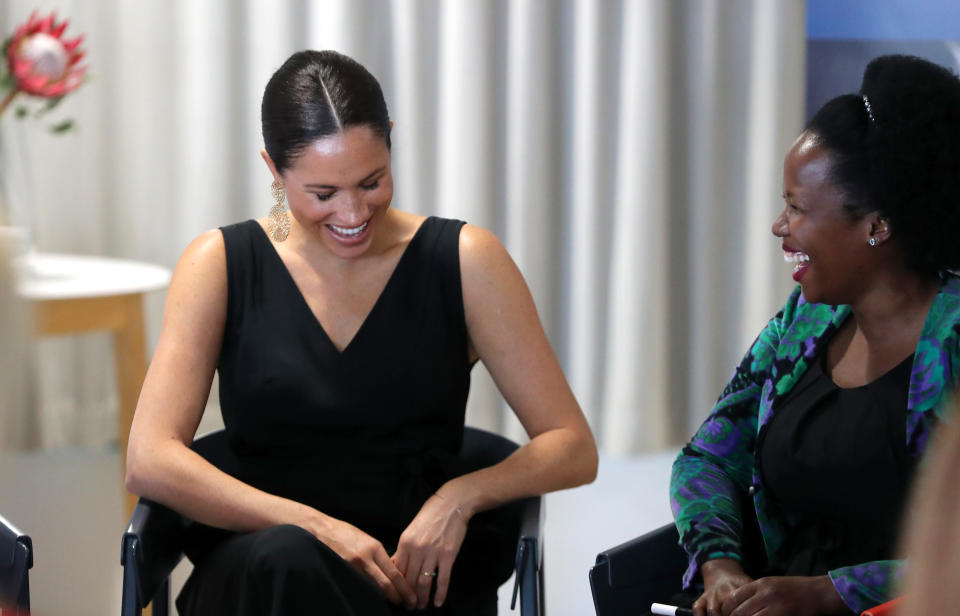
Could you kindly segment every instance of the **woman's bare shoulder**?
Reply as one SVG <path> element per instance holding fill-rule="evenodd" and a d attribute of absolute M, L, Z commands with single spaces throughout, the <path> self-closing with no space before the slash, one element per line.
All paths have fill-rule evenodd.
<path fill-rule="evenodd" d="M 484 228 L 471 224 L 465 224 L 461 229 L 459 241 L 461 267 L 469 271 L 479 273 L 493 266 L 498 268 L 513 265 L 512 260 L 506 249 L 494 233 Z"/>
<path fill-rule="evenodd" d="M 218 229 L 212 229 L 202 233 L 192 240 L 184 250 L 177 265 L 177 270 L 183 266 L 207 268 L 221 264 L 225 265 L 226 259 L 226 249 L 222 232 Z"/>
<path fill-rule="evenodd" d="M 227 275 L 226 268 L 226 248 L 222 232 L 218 229 L 213 229 L 204 232 L 191 241 L 182 253 L 174 270 L 168 295 L 181 298 L 225 300 Z"/>

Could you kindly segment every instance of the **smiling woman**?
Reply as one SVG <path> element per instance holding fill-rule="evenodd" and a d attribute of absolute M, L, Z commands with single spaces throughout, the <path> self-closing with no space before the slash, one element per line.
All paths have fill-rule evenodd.
<path fill-rule="evenodd" d="M 229 225 L 197 237 L 179 261 L 168 295 L 163 330 L 133 421 L 127 460 L 127 485 L 134 492 L 165 504 L 206 525 L 235 532 L 209 532 L 187 553 L 196 566 L 176 603 L 181 614 L 392 614 L 418 608 L 432 614 L 495 614 L 497 588 L 510 575 L 515 540 L 491 510 L 508 501 L 592 481 L 598 459 L 592 435 L 545 336 L 527 287 L 511 258 L 491 233 L 459 221 L 420 217 L 391 208 L 390 121 L 378 83 L 361 65 L 338 53 L 306 51 L 294 54 L 269 80 L 262 100 L 264 159 L 274 178 L 275 205 L 268 218 Z M 466 473 L 458 465 L 471 367 L 482 360 L 530 436 L 530 441 L 498 465 Z M 233 465 L 228 476 L 190 451 L 214 370 L 219 371 L 221 404 Z"/>
<path fill-rule="evenodd" d="M 708 418 L 675 461 L 671 491 L 674 514 L 690 563 L 684 582 L 696 615 L 808 615 L 856 613 L 890 599 L 903 565 L 896 552 L 899 522 L 916 463 L 925 451 L 929 435 L 947 411 L 950 390 L 957 384 L 960 361 L 960 278 L 949 272 L 960 267 L 960 173 L 960 80 L 946 69 L 914 57 L 886 56 L 873 60 L 865 71 L 860 93 L 839 97 L 825 104 L 790 148 L 783 164 L 784 209 L 772 225 L 799 286 L 751 347 Z"/>

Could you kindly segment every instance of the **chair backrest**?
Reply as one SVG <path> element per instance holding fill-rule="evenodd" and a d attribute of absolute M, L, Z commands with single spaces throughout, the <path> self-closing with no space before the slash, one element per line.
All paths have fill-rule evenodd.
<path fill-rule="evenodd" d="M 519 448 L 518 444 L 502 436 L 477 428 L 465 427 L 462 445 L 459 455 L 462 465 L 470 470 L 474 470 L 499 463 Z"/>
<path fill-rule="evenodd" d="M 21 532 L 4 518 L 0 515 L 0 606 L 11 607 L 28 614 L 30 606 L 28 571 L 33 565 L 33 551 L 31 538 Z"/>
<path fill-rule="evenodd" d="M 590 569 L 589 578 L 597 616 L 605 616 L 635 614 L 656 602 L 665 603 L 672 596 L 681 591 L 682 576 L 688 564 L 685 552 L 678 545 L 679 538 L 675 525 L 671 523 L 625 543 L 600 553 L 596 558 L 596 564 Z"/>

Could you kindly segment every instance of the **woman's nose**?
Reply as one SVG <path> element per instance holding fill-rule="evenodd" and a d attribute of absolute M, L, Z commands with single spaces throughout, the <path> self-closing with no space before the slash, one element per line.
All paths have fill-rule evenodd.
<path fill-rule="evenodd" d="M 771 231 L 777 237 L 785 237 L 788 233 L 788 227 L 786 217 L 786 209 L 774 220 Z"/>
<path fill-rule="evenodd" d="M 362 223 L 366 218 L 367 210 L 361 197 L 356 191 L 345 191 L 345 197 L 342 212 L 342 216 L 346 222 L 351 222 Z"/>

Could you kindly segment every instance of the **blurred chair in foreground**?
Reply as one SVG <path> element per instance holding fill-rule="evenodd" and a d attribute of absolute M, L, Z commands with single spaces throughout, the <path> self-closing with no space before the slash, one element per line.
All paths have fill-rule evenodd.
<path fill-rule="evenodd" d="M 0 515 L 0 613 L 4 616 L 24 616 L 30 614 L 30 605 L 28 571 L 33 565 L 33 552 L 31 539 L 21 532 Z"/>

